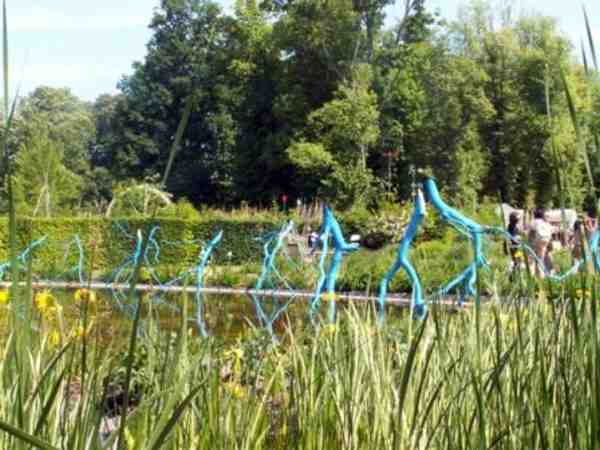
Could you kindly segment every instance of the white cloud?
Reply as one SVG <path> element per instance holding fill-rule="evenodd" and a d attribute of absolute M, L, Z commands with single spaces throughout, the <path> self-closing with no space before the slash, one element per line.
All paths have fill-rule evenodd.
<path fill-rule="evenodd" d="M 123 14 L 118 13 L 99 15 L 70 15 L 66 13 L 38 7 L 34 7 L 17 13 L 9 18 L 8 26 L 9 32 L 22 31 L 56 31 L 79 30 L 110 30 L 146 26 L 150 22 L 150 17 L 143 14 L 137 14 L 130 12 Z"/>

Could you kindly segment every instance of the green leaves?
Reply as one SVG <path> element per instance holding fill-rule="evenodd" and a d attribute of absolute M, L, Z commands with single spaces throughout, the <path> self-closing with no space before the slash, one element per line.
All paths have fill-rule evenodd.
<path fill-rule="evenodd" d="M 66 167 L 66 162 L 62 148 L 58 146 L 56 142 L 51 140 L 45 130 L 41 129 L 33 134 L 20 148 L 15 162 L 14 185 L 14 191 L 16 207 L 22 215 L 48 217 L 64 214 L 73 210 L 79 199 L 82 186 L 81 178 Z"/>
<path fill-rule="evenodd" d="M 287 150 L 287 154 L 291 161 L 293 163 L 308 174 L 313 173 L 321 174 L 334 165 L 334 161 L 332 155 L 326 151 L 323 145 L 304 142 L 299 142 L 291 145 Z"/>

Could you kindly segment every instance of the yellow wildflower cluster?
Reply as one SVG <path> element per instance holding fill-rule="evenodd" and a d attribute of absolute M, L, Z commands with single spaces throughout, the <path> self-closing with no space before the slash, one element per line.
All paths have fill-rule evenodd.
<path fill-rule="evenodd" d="M 78 303 L 89 302 L 87 303 L 95 304 L 97 300 L 97 297 L 95 292 L 88 289 L 79 289 L 75 292 L 74 297 L 75 301 Z"/>

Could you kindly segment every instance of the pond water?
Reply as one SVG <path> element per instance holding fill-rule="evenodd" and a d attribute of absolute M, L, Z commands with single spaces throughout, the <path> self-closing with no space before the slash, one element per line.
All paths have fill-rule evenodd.
<path fill-rule="evenodd" d="M 217 336 L 226 341 L 233 341 L 255 327 L 260 326 L 254 301 L 250 295 L 207 295 L 204 300 L 206 325 L 210 335 Z M 89 309 L 89 320 L 93 322 L 93 334 L 102 341 L 118 346 L 120 341 L 126 345 L 131 329 L 134 308 L 128 307 L 125 293 L 114 296 L 112 292 L 107 290 L 96 291 L 97 300 Z M 147 329 L 151 317 L 162 332 L 180 331 L 184 307 L 186 300 L 184 293 L 162 295 L 143 293 L 141 330 Z M 302 329 L 309 320 L 308 316 L 309 300 L 305 298 L 298 298 L 286 307 L 285 311 L 273 325 L 276 334 L 283 333 L 288 323 L 295 329 Z M 51 293 L 62 307 L 63 330 L 73 329 L 79 325 L 82 311 L 75 297 L 75 290 L 52 290 Z M 198 336 L 198 329 L 195 322 L 196 304 L 194 295 L 187 294 L 188 332 Z M 267 314 L 286 304 L 290 299 L 275 299 L 270 297 L 259 299 Z M 388 316 L 401 316 L 403 311 L 393 307 Z M 327 315 L 328 304 L 322 304 L 321 309 L 324 319 Z M 347 305 L 340 301 L 339 307 L 342 311 Z M 361 303 L 360 309 L 366 309 L 366 304 Z"/>
<path fill-rule="evenodd" d="M 250 295 L 206 295 L 204 300 L 206 325 L 210 334 L 228 340 L 234 340 L 252 328 L 260 326 L 254 302 Z M 97 300 L 94 305 L 90 305 L 89 315 L 94 321 L 94 327 L 102 340 L 113 341 L 117 338 L 126 338 L 131 330 L 134 309 L 128 306 L 125 292 L 115 297 L 111 291 L 100 290 L 96 292 Z M 142 293 L 142 327 L 146 326 L 149 318 L 154 318 L 160 329 L 165 332 L 179 330 L 186 300 L 184 294 L 170 294 L 162 295 Z M 304 326 L 308 320 L 308 299 L 298 298 L 286 307 L 284 312 L 274 324 L 275 332 L 283 332 L 289 322 L 293 328 Z M 75 298 L 75 291 L 67 290 L 52 290 L 52 294 L 61 305 L 67 327 L 74 327 L 80 320 L 81 310 Z M 194 335 L 198 334 L 195 318 L 196 310 L 196 301 L 194 295 L 187 294 L 188 331 Z M 289 299 L 269 298 L 259 298 L 267 315 L 288 303 Z M 327 305 L 323 305 L 322 310 L 327 312 Z"/>

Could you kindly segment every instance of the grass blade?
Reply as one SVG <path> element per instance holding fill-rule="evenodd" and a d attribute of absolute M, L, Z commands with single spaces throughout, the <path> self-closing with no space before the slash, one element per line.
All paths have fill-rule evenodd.
<path fill-rule="evenodd" d="M 595 70 L 598 71 L 598 66 L 593 37 L 588 16 L 585 6 L 583 6 L 583 11 L 588 41 Z"/>
<path fill-rule="evenodd" d="M 151 448 L 153 450 L 159 450 L 162 446 L 169 434 L 175 426 L 183 413 L 200 390 L 204 384 L 201 384 L 193 389 L 179 405 L 175 409 L 171 417 L 164 427 L 160 432 Z"/>
<path fill-rule="evenodd" d="M 576 109 L 569 85 L 566 75 L 563 69 L 561 69 L 560 74 L 566 98 L 571 120 L 575 130 L 577 142 L 583 157 L 590 187 L 590 193 L 596 201 L 597 200 L 594 181 L 589 158 L 586 147 L 581 134 L 581 130 L 579 126 Z"/>
<path fill-rule="evenodd" d="M 59 450 L 58 448 L 54 447 L 48 443 L 9 424 L 1 420 L 0 421 L 0 429 L 23 442 L 42 450 Z"/>
<path fill-rule="evenodd" d="M 62 384 L 68 368 L 64 368 L 54 385 L 49 395 L 47 400 L 44 405 L 38 419 L 37 424 L 35 428 L 34 434 L 37 435 L 41 432 L 42 428 L 55 401 L 60 388 Z"/>

